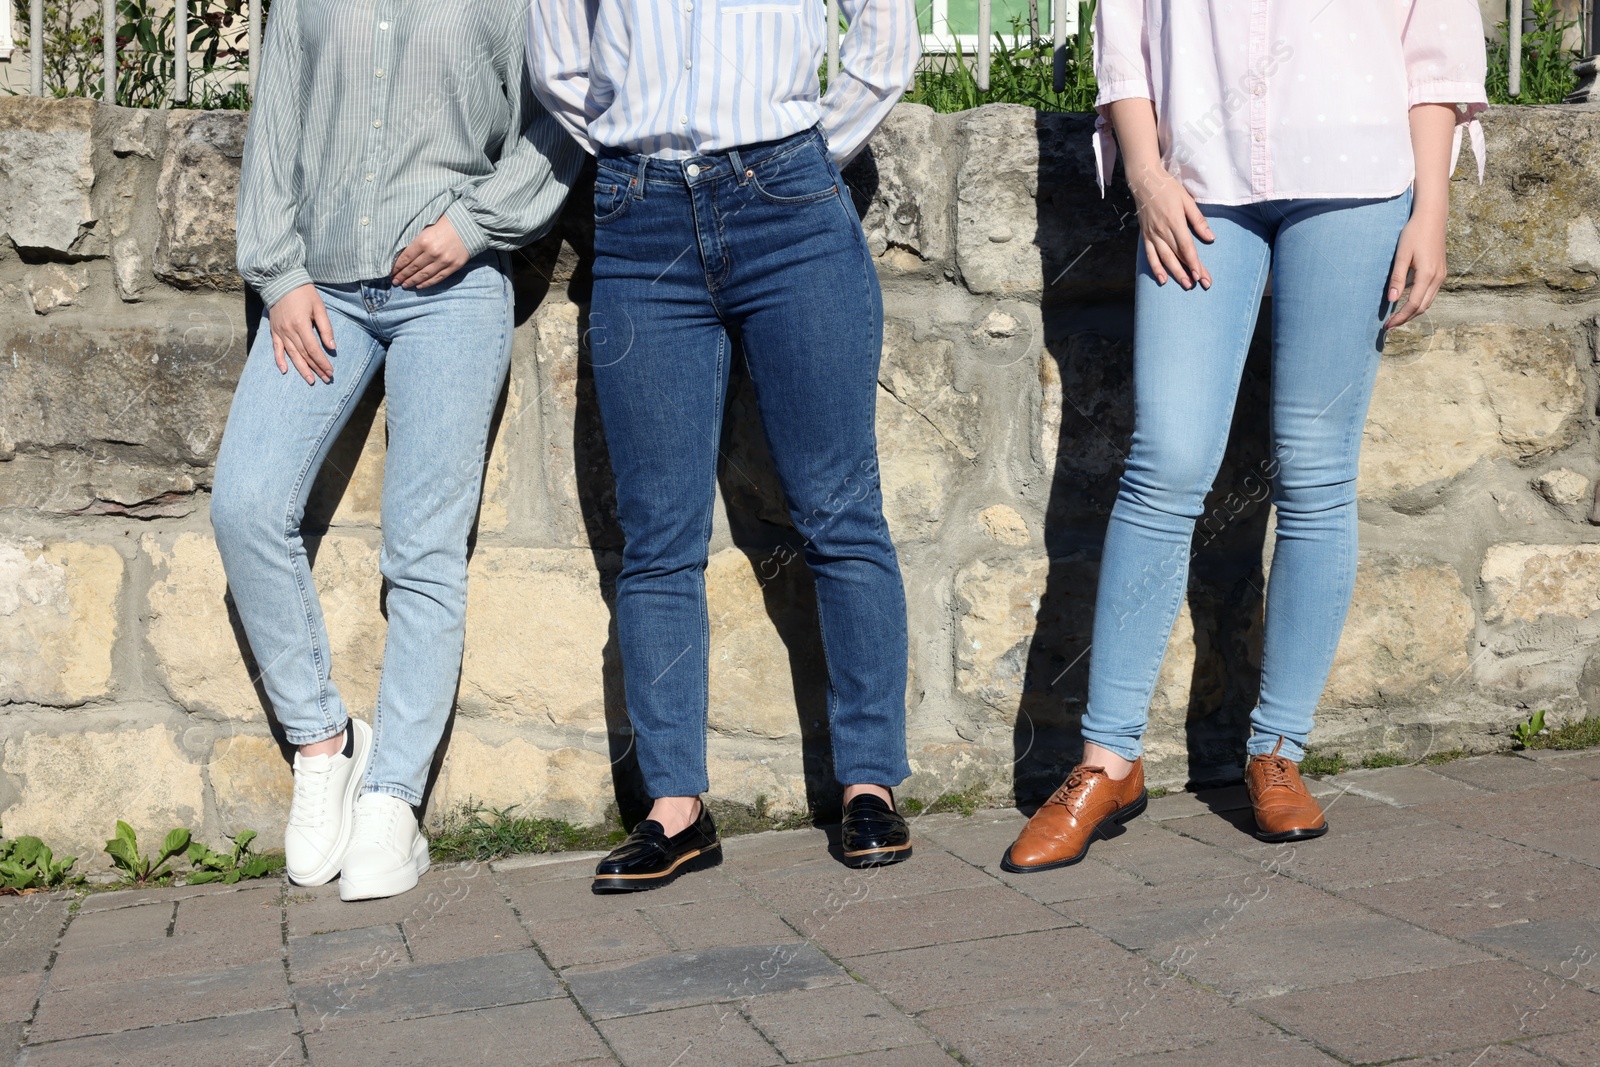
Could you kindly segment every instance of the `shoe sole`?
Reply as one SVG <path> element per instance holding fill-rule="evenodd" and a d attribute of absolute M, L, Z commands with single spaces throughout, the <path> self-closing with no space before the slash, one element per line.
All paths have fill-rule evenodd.
<path fill-rule="evenodd" d="M 431 868 L 427 839 L 420 836 L 413 848 L 412 865 L 369 879 L 354 879 L 340 877 L 340 897 L 344 902 L 392 897 L 408 891 L 416 886 L 421 876 Z"/>
<path fill-rule="evenodd" d="M 887 866 L 902 862 L 910 858 L 914 852 L 910 842 L 902 845 L 870 850 L 847 851 L 843 853 L 844 864 L 848 867 L 856 869 Z"/>
<path fill-rule="evenodd" d="M 1066 859 L 1032 866 L 1021 866 L 1012 862 L 1009 846 L 1001 860 L 1001 868 L 1009 873 L 1028 874 L 1057 869 L 1077 864 L 1087 855 L 1090 846 L 1096 838 L 1105 836 L 1102 828 L 1108 823 L 1122 824 L 1144 812 L 1148 802 L 1147 790 L 1135 801 L 1113 813 L 1096 825 L 1087 838 L 1083 847 L 1076 855 Z"/>
<path fill-rule="evenodd" d="M 592 888 L 595 893 L 630 892 L 647 891 L 667 884 L 684 874 L 721 865 L 722 855 L 719 841 L 706 848 L 687 853 L 676 861 L 666 871 L 656 874 L 626 875 L 595 875 Z"/>
<path fill-rule="evenodd" d="M 1318 828 L 1301 828 L 1275 833 L 1267 833 L 1257 829 L 1253 834 L 1260 840 L 1267 843 L 1282 843 L 1316 838 L 1325 835 L 1331 826 L 1326 821 Z"/>
<path fill-rule="evenodd" d="M 372 732 L 363 721 L 351 718 L 348 727 L 355 735 L 355 751 L 353 757 L 356 765 L 345 788 L 343 823 L 333 851 L 322 865 L 303 878 L 290 873 L 289 880 L 297 886 L 319 886 L 327 883 L 340 873 L 349 843 L 353 822 L 353 809 L 368 767 L 372 750 Z"/>

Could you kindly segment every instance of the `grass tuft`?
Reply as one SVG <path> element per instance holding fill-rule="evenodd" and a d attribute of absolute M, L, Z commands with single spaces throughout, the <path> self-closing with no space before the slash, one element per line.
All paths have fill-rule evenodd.
<path fill-rule="evenodd" d="M 1526 744 L 1527 749 L 1574 750 L 1600 746 L 1600 717 L 1591 716 L 1569 722 L 1561 726 L 1548 728 L 1544 732 L 1530 738 Z"/>
<path fill-rule="evenodd" d="M 1299 765 L 1300 772 L 1305 775 L 1333 776 L 1351 769 L 1354 765 L 1340 752 L 1325 754 L 1321 752 L 1308 750 Z"/>
<path fill-rule="evenodd" d="M 529 854 L 609 848 L 622 840 L 626 834 L 617 826 L 578 827 L 561 820 L 518 815 L 515 806 L 492 808 L 468 801 L 455 810 L 446 814 L 439 829 L 430 834 L 430 854 L 439 862 L 488 861 L 515 854 Z"/>

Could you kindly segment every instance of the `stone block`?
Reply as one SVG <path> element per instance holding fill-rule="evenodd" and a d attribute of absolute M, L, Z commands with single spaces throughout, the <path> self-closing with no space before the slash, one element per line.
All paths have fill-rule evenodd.
<path fill-rule="evenodd" d="M 7 233 L 17 248 L 37 252 L 68 253 L 97 222 L 90 196 L 94 181 L 92 128 L 97 105 L 90 99 L 61 100 L 17 96 L 0 99 L 0 232 Z"/>
<path fill-rule="evenodd" d="M 1485 595 L 1484 620 L 1490 623 L 1536 622 L 1549 616 L 1585 620 L 1600 608 L 1600 545 L 1536 545 L 1514 543 L 1491 546 L 1486 554 L 1480 577 Z"/>
<path fill-rule="evenodd" d="M 1042 113 L 1021 105 L 993 104 L 963 113 L 954 120 L 962 157 L 956 174 L 955 243 L 959 274 L 972 293 L 1072 299 L 1124 295 L 1132 289 L 1137 224 L 1126 192 L 1118 183 L 1103 199 L 1098 190 L 1091 140 L 1093 117 L 1079 114 Z"/>
<path fill-rule="evenodd" d="M 78 298 L 89 285 L 87 270 L 71 270 L 58 264 L 48 264 L 29 274 L 26 283 L 28 297 L 35 314 L 46 315 L 78 302 Z"/>
<path fill-rule="evenodd" d="M 844 177 L 858 206 L 865 201 L 862 223 L 869 250 L 884 274 L 936 274 L 952 265 L 951 175 L 949 138 L 951 122 L 923 105 L 903 103 L 896 106 L 872 137 L 865 151 L 845 170 Z"/>
<path fill-rule="evenodd" d="M 613 656 L 608 654 L 611 638 L 610 594 L 590 552 L 479 546 L 470 563 L 465 659 L 458 703 L 465 714 L 604 731 L 607 686 L 620 687 Z"/>
<path fill-rule="evenodd" d="M 575 545 L 591 544 L 600 548 L 620 548 L 623 540 L 615 515 L 615 490 L 596 401 L 590 361 L 591 346 L 602 360 L 624 359 L 634 339 L 629 323 L 588 322 L 586 310 L 571 301 L 550 299 L 543 302 L 531 317 L 537 379 L 541 388 L 542 424 L 536 427 L 542 443 L 545 490 L 562 541 Z"/>
<path fill-rule="evenodd" d="M 244 140 L 249 116 L 247 112 L 174 109 L 169 113 L 166 146 L 157 191 L 161 228 L 154 269 L 157 277 L 172 285 L 239 291 L 244 286 L 235 269 L 235 213 Z"/>
<path fill-rule="evenodd" d="M 120 819 L 133 826 L 147 850 L 174 826 L 199 826 L 204 810 L 201 768 L 177 742 L 168 725 L 55 735 L 40 731 L 7 740 L 0 770 L 15 781 L 18 799 L 0 813 L 7 836 L 33 835 L 48 841 L 59 854 L 77 854 L 81 869 L 108 865 L 100 850 Z"/>
<path fill-rule="evenodd" d="M 1464 680 L 1469 662 L 1468 649 L 1476 631 L 1473 606 L 1457 572 L 1445 564 L 1384 558 L 1366 561 L 1358 571 L 1354 597 L 1322 703 L 1329 706 L 1372 707 L 1393 703 L 1420 702 L 1435 697 Z"/>
<path fill-rule="evenodd" d="M 1450 190 L 1452 203 L 1447 251 L 1452 270 L 1447 289 L 1533 285 L 1579 291 L 1593 288 L 1600 268 L 1600 189 L 1584 177 L 1600 168 L 1600 140 L 1590 134 L 1589 116 L 1565 107 L 1494 106 L 1482 118 L 1490 164 L 1483 184 L 1479 186 L 1469 152 L 1464 151 Z"/>
<path fill-rule="evenodd" d="M 1360 477 L 1363 493 L 1382 499 L 1451 479 L 1483 459 L 1528 462 L 1572 444 L 1579 432 L 1579 416 L 1585 405 L 1585 389 L 1577 368 L 1578 342 L 1562 330 L 1488 322 L 1432 331 L 1396 334 L 1391 338 L 1378 379 L 1366 427 Z"/>
<path fill-rule="evenodd" d="M 822 654 L 814 588 L 806 563 L 791 549 L 749 555 L 738 549 L 727 549 L 711 557 L 705 573 L 711 640 L 709 655 L 709 727 L 723 734 L 773 738 L 798 737 L 802 729 L 812 732 L 826 729 L 826 666 Z"/>
<path fill-rule="evenodd" d="M 360 402 L 330 453 L 314 484 L 302 525 L 307 529 L 324 529 L 330 526 L 381 526 L 381 507 L 386 441 L 386 409 L 378 389 L 372 389 Z"/>
<path fill-rule="evenodd" d="M 155 571 L 147 595 L 146 637 L 156 658 L 159 674 L 171 696 L 187 709 L 230 719 L 255 719 L 263 714 L 264 696 L 258 696 L 255 683 L 260 673 L 227 592 L 226 580 L 214 541 L 202 534 L 186 531 L 169 540 L 146 534 L 140 543 Z M 386 625 L 379 608 L 382 584 L 377 549 L 354 535 L 330 535 L 314 541 L 313 572 L 329 638 L 333 680 L 350 710 L 364 714 L 375 705 Z"/>
<path fill-rule="evenodd" d="M 586 747 L 542 748 L 519 736 L 496 744 L 458 726 L 448 741 L 443 769 L 431 797 L 432 818 L 472 805 L 500 808 L 515 805 L 519 814 L 562 819 L 582 826 L 599 823 L 614 800 L 605 732 L 595 731 L 585 736 Z"/>
<path fill-rule="evenodd" d="M 281 848 L 293 791 L 292 770 L 277 742 L 270 737 L 239 733 L 237 725 L 229 721 L 213 745 L 207 771 L 218 817 L 216 834 L 208 835 L 208 840 L 218 834 L 234 834 L 243 829 L 257 830 L 256 849 L 263 850 Z"/>
<path fill-rule="evenodd" d="M 7 462 L 0 485 L 0 508 L 20 508 L 56 514 L 124 515 L 142 519 L 180 517 L 191 513 L 196 506 L 195 493 L 198 468 L 141 461 L 119 457 L 117 447 L 98 445 L 92 448 L 57 449 L 45 454 L 23 454 Z"/>
<path fill-rule="evenodd" d="M 0 701 L 54 705 L 75 705 L 108 695 L 112 685 L 112 657 L 119 629 L 117 608 L 124 580 L 124 562 L 114 547 L 74 542 L 44 544 L 28 541 L 0 541 Z"/>
<path fill-rule="evenodd" d="M 1085 332 L 1047 340 L 1038 357 L 1039 402 L 1039 451 L 1043 470 L 1054 479 L 1052 507 L 1063 521 L 1082 521 L 1083 513 L 1110 514 L 1133 428 L 1132 379 L 1132 344 Z"/>

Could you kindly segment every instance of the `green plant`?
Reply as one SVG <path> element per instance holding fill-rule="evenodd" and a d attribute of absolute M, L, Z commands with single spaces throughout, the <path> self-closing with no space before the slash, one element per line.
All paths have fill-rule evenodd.
<path fill-rule="evenodd" d="M 1164 787 L 1155 787 L 1147 789 L 1147 795 L 1148 799 L 1159 799 L 1169 795 L 1170 790 Z"/>
<path fill-rule="evenodd" d="M 433 858 L 442 861 L 487 861 L 514 854 L 535 853 L 607 848 L 619 842 L 626 835 L 618 828 L 605 826 L 590 828 L 577 827 L 560 820 L 516 815 L 516 805 L 493 809 L 469 801 L 445 817 L 439 829 L 430 835 L 430 848 Z"/>
<path fill-rule="evenodd" d="M 1532 0 L 1532 26 L 1524 28 L 1522 39 L 1522 62 L 1520 94 L 1514 98 L 1509 91 L 1509 44 L 1508 23 L 1504 21 L 1497 24 L 1501 39 L 1487 42 L 1488 70 L 1486 85 L 1489 102 L 1497 104 L 1543 104 L 1560 103 L 1576 86 L 1578 80 L 1573 66 L 1581 58 L 1577 51 L 1563 47 L 1563 36 L 1577 24 L 1565 18 L 1555 0 Z"/>
<path fill-rule="evenodd" d="M 1531 749 L 1564 750 L 1582 749 L 1600 746 L 1600 717 L 1587 717 L 1569 722 L 1534 736 L 1526 746 Z"/>
<path fill-rule="evenodd" d="M 12 840 L 0 839 L 0 895 L 11 895 L 83 883 L 84 877 L 69 874 L 77 859 L 70 855 L 56 861 L 51 849 L 37 837 L 23 836 Z"/>
<path fill-rule="evenodd" d="M 984 806 L 987 796 L 987 787 L 981 782 L 970 785 L 963 790 L 942 794 L 931 802 L 924 805 L 919 805 L 920 809 L 914 814 L 936 814 L 944 812 L 956 812 L 965 817 L 971 815 Z"/>
<path fill-rule="evenodd" d="M 1336 775 L 1350 769 L 1353 765 L 1340 753 L 1325 754 L 1307 750 L 1299 766 L 1300 772 L 1305 775 Z"/>
<path fill-rule="evenodd" d="M 249 68 L 247 15 L 244 0 L 189 0 L 190 25 L 187 54 L 190 60 L 190 99 L 186 106 L 199 109 L 249 108 L 248 88 L 240 81 Z M 171 106 L 174 75 L 173 51 L 176 31 L 174 8 L 157 0 L 118 0 L 118 103 L 132 107 Z"/>
<path fill-rule="evenodd" d="M 128 823 L 118 820 L 116 828 L 116 836 L 106 842 L 104 851 L 110 856 L 114 865 L 119 870 L 122 883 L 139 886 L 169 884 L 177 873 L 169 862 L 188 848 L 191 837 L 190 831 L 182 828 L 173 829 L 165 837 L 155 860 L 140 852 L 135 833 Z"/>
<path fill-rule="evenodd" d="M 1000 102 L 1022 104 L 1041 111 L 1080 112 L 1092 110 L 1097 88 L 1093 73 L 1092 28 L 1095 0 L 1079 3 L 1079 29 L 1057 58 L 1051 39 L 1034 36 L 1026 30 L 1020 17 L 1012 20 L 1010 37 L 996 32 L 990 60 L 990 87 L 986 93 L 977 89 L 976 56 L 969 56 L 958 47 L 953 55 L 928 58 L 904 99 L 947 113 L 971 109 L 986 103 Z M 1054 69 L 1057 62 L 1064 66 L 1065 86 L 1061 93 L 1054 89 Z"/>
<path fill-rule="evenodd" d="M 89 5 L 78 0 L 47 0 L 42 6 L 43 52 L 44 58 L 43 81 L 45 92 L 56 97 L 79 95 L 99 96 L 102 85 L 102 16 L 99 4 Z M 17 47 L 25 51 L 31 43 L 28 36 L 31 26 L 28 0 L 12 0 L 14 36 Z"/>
<path fill-rule="evenodd" d="M 1511 736 L 1514 748 L 1520 749 L 1530 747 L 1536 738 L 1546 730 L 1545 718 L 1546 714 L 1544 710 L 1536 710 L 1526 722 L 1518 724 L 1511 729 Z"/>
<path fill-rule="evenodd" d="M 234 884 L 243 879 L 261 878 L 273 870 L 270 857 L 252 851 L 251 845 L 257 834 L 254 830 L 242 830 L 231 838 L 234 847 L 228 852 L 218 853 L 198 841 L 190 842 L 187 851 L 187 859 L 193 869 L 185 877 L 185 884 L 202 884 L 216 882 Z"/>
<path fill-rule="evenodd" d="M 1375 769 L 1407 765 L 1411 761 L 1404 755 L 1393 753 L 1372 753 L 1363 758 L 1360 766 L 1364 769 Z"/>

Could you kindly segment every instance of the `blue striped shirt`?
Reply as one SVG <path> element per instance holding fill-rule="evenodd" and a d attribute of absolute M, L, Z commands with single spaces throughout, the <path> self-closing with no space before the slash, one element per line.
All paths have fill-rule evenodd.
<path fill-rule="evenodd" d="M 840 165 L 857 153 L 911 83 L 922 51 L 913 0 L 840 0 L 849 28 L 842 40 L 839 75 L 823 96 L 818 75 L 827 41 L 823 0 L 532 0 L 527 55 L 535 94 L 591 154 L 601 147 L 677 159 L 778 139 L 818 125 Z"/>

